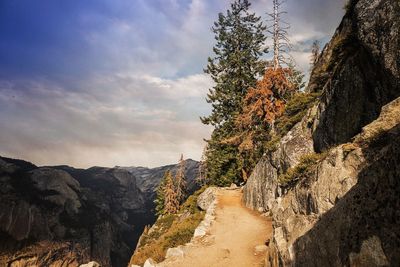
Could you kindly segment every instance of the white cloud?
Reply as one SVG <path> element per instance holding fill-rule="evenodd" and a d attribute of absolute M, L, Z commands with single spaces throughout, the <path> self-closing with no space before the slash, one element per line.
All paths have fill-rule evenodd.
<path fill-rule="evenodd" d="M 119 74 L 109 77 L 104 77 L 99 81 L 92 80 L 85 93 L 70 91 L 47 81 L 28 81 L 23 84 L 25 91 L 15 90 L 19 83 L 3 82 L 0 88 L 0 104 L 3 108 L 0 118 L 2 129 L 0 133 L 1 154 L 27 159 L 39 164 L 69 164 L 80 167 L 88 167 L 92 165 L 141 165 L 154 166 L 175 162 L 180 153 L 198 160 L 204 144 L 202 140 L 210 135 L 210 128 L 201 124 L 197 114 L 192 113 L 192 105 L 201 105 L 204 114 L 208 112 L 208 107 L 205 101 L 200 101 L 211 84 L 208 77 L 204 75 L 195 75 L 172 80 L 149 76 L 143 77 Z"/>

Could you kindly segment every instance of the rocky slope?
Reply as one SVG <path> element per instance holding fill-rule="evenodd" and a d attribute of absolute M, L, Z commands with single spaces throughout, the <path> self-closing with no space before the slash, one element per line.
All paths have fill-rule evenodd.
<path fill-rule="evenodd" d="M 0 158 L 0 188 L 1 192 L 0 201 L 0 266 L 74 266 L 94 260 L 98 262 L 103 266 L 126 266 L 145 225 L 153 223 L 155 219 L 152 209 L 152 202 L 154 198 L 153 190 L 158 185 L 163 173 L 148 171 L 152 174 L 146 178 L 153 186 L 148 188 L 143 186 L 143 177 L 137 179 L 133 173 L 123 168 L 104 168 L 96 167 L 85 170 L 72 168 L 67 166 L 45 167 L 38 167 L 27 162 L 5 158 Z M 195 162 L 190 161 L 186 173 L 193 182 Z M 176 167 L 171 165 L 164 168 Z"/>
<path fill-rule="evenodd" d="M 127 170 L 131 173 L 136 177 L 137 184 L 140 189 L 143 193 L 151 206 L 155 197 L 155 193 L 158 186 L 166 171 L 170 170 L 173 174 L 177 172 L 179 168 L 179 165 L 169 165 L 155 168 L 137 167 L 120 167 L 123 169 Z M 189 194 L 193 193 L 198 187 L 195 180 L 197 177 L 199 166 L 199 162 L 195 161 L 191 159 L 187 159 L 185 162 L 185 177 L 186 177 Z"/>
<path fill-rule="evenodd" d="M 400 9 L 399 1 L 381 0 L 351 0 L 348 5 L 346 14 L 331 41 L 324 50 L 320 60 L 313 71 L 310 81 L 309 91 L 317 91 L 322 90 L 324 94 L 319 105 L 313 132 L 314 147 L 318 153 L 336 144 L 347 142 L 355 135 L 360 132 L 362 127 L 378 117 L 381 107 L 395 98 L 399 95 L 400 63 L 400 21 L 399 17 Z"/>
<path fill-rule="evenodd" d="M 262 211 L 268 211 L 274 219 L 274 236 L 270 256 L 267 260 L 267 266 L 396 266 L 400 260 L 400 215 L 398 211 L 400 207 L 400 130 L 400 99 L 396 99 L 400 94 L 400 5 L 399 1 L 379 0 L 359 0 L 350 2 L 346 15 L 331 41 L 325 48 L 311 76 L 308 90 L 312 92 L 323 91 L 319 104 L 308 111 L 307 115 L 279 142 L 275 151 L 268 154 L 260 161 L 244 189 L 244 201 L 247 206 Z M 279 183 L 280 176 L 295 168 L 308 155 L 318 155 L 317 160 L 288 187 Z"/>

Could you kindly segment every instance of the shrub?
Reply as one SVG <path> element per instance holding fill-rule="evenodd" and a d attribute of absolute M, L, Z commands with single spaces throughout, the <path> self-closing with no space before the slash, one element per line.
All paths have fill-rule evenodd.
<path fill-rule="evenodd" d="M 278 136 L 273 136 L 270 141 L 266 142 L 264 145 L 264 151 L 268 152 L 272 152 L 276 150 L 277 146 L 278 145 L 281 138 Z"/>
<path fill-rule="evenodd" d="M 306 114 L 308 109 L 315 105 L 319 98 L 320 93 L 297 93 L 289 100 L 286 106 L 285 111 L 282 116 L 277 119 L 275 125 L 276 130 L 281 138 L 286 134 L 292 129 L 294 125 L 301 121 Z"/>
<path fill-rule="evenodd" d="M 195 230 L 202 220 L 204 216 L 204 212 L 199 212 L 181 221 L 176 221 L 174 225 L 170 229 L 166 235 L 165 238 L 164 248 L 167 249 L 172 247 L 176 247 L 190 242 Z"/>
<path fill-rule="evenodd" d="M 197 198 L 207 187 L 203 187 L 192 195 L 181 205 L 179 214 L 173 215 L 168 215 L 160 216 L 149 234 L 144 235 L 138 249 L 132 257 L 130 263 L 131 264 L 143 265 L 146 260 L 151 257 L 153 259 L 157 262 L 162 262 L 165 258 L 166 249 L 188 243 L 191 239 L 195 230 L 204 217 L 204 212 L 197 208 Z"/>
<path fill-rule="evenodd" d="M 294 186 L 297 182 L 303 178 L 305 178 L 310 175 L 314 171 L 316 167 L 318 162 L 326 156 L 326 153 L 319 154 L 313 153 L 314 154 L 309 154 L 305 155 L 301 158 L 299 163 L 293 168 L 287 169 L 286 173 L 282 174 L 278 177 L 278 181 L 281 186 L 284 187 L 290 187 Z"/>
<path fill-rule="evenodd" d="M 306 114 L 308 109 L 316 104 L 321 94 L 320 92 L 316 93 L 298 93 L 293 95 L 289 100 L 286 106 L 285 111 L 282 116 L 277 119 L 275 123 L 275 134 L 271 136 L 270 140 L 264 143 L 264 149 L 265 153 L 269 153 L 275 151 L 282 137 L 288 133 L 297 123 L 301 121 Z"/>
<path fill-rule="evenodd" d="M 151 258 L 157 262 L 162 262 L 165 258 L 165 249 L 164 249 L 157 243 L 151 243 L 144 247 L 138 249 L 134 255 L 133 255 L 131 260 L 130 265 L 135 264 L 140 265 L 142 266 L 148 258 Z"/>

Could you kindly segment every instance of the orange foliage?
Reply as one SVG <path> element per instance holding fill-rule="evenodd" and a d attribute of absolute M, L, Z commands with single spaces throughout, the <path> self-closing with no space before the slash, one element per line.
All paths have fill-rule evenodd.
<path fill-rule="evenodd" d="M 272 124 L 276 118 L 282 115 L 284 111 L 286 102 L 285 97 L 296 89 L 296 87 L 288 78 L 293 72 L 287 68 L 277 68 L 279 69 L 268 68 L 263 77 L 257 84 L 255 88 L 249 88 L 244 100 L 243 113 L 236 119 L 236 124 L 242 132 L 241 137 L 242 141 L 239 147 L 240 151 L 251 150 L 254 148 L 254 137 L 260 136 L 255 132 L 262 131 L 266 131 L 265 127 Z"/>
<path fill-rule="evenodd" d="M 263 79 L 257 82 L 256 88 L 250 88 L 244 100 L 244 106 L 242 115 L 238 119 L 237 124 L 243 128 L 246 128 L 250 126 L 254 126 L 260 123 L 271 123 L 284 112 L 285 102 L 284 97 L 290 92 L 295 90 L 295 86 L 288 78 L 291 74 L 291 70 L 286 68 L 277 68 L 279 69 L 268 68 L 265 73 Z"/>

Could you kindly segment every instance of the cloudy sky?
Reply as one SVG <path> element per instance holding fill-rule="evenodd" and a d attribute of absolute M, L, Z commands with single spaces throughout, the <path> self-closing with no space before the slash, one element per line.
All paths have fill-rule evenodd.
<path fill-rule="evenodd" d="M 212 85 L 210 80 L 202 71 L 211 52 L 214 40 L 210 29 L 219 12 L 223 12 L 229 7 L 229 0 L 86 0 L 80 1 L 58 0 L 0 0 L 0 155 L 28 160 L 39 165 L 67 164 L 78 167 L 101 166 L 158 166 L 176 162 L 182 152 L 186 158 L 199 159 L 204 145 L 203 138 L 209 138 L 211 129 L 201 124 L 198 117 L 210 113 L 210 108 L 205 99 L 207 91 Z M 292 53 L 300 68 L 308 69 L 310 43 L 315 39 L 326 42 L 340 22 L 344 0 L 287 0 L 285 7 L 288 12 L 287 19 L 291 24 L 291 38 L 294 49 Z M 272 0 L 253 0 L 252 10 L 263 16 L 270 9 Z"/>

